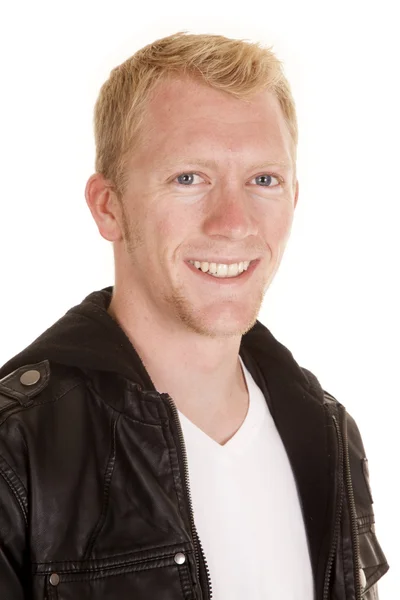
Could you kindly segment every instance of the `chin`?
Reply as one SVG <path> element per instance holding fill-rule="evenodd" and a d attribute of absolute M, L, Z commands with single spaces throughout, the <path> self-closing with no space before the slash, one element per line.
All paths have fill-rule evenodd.
<path fill-rule="evenodd" d="M 258 313 L 254 310 L 244 310 L 240 306 L 233 308 L 225 309 L 215 306 L 213 310 L 207 309 L 203 312 L 198 310 L 189 315 L 187 313 L 183 320 L 187 328 L 196 333 L 208 337 L 240 337 L 249 331 L 254 325 L 256 321 Z"/>

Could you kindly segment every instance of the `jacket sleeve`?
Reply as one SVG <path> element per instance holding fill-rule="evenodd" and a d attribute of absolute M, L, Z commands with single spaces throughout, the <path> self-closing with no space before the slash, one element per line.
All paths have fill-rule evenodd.
<path fill-rule="evenodd" d="M 353 490 L 357 516 L 357 523 L 360 557 L 360 574 L 363 590 L 363 600 L 378 600 L 377 581 L 388 571 L 389 566 L 375 533 L 375 520 L 373 508 L 373 500 L 369 477 L 368 462 L 360 432 L 353 418 L 347 412 L 347 428 L 350 466 Z"/>
<path fill-rule="evenodd" d="M 13 600 L 24 600 L 24 561 L 27 557 L 25 551 L 26 524 L 23 506 L 18 503 L 18 489 L 14 486 L 13 473 L 0 455 L 0 584 L 1 598 Z"/>

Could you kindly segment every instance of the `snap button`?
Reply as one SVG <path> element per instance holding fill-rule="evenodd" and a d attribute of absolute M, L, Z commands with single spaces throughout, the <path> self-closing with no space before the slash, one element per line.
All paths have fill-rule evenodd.
<path fill-rule="evenodd" d="M 26 386 L 30 386 L 35 384 L 39 381 L 41 376 L 39 371 L 35 370 L 30 370 L 28 371 L 27 371 L 21 375 L 20 380 L 21 384 L 22 384 Z"/>
<path fill-rule="evenodd" d="M 50 583 L 52 586 L 56 586 L 59 584 L 60 578 L 58 574 L 56 573 L 52 573 L 50 577 Z"/>
<path fill-rule="evenodd" d="M 186 559 L 185 555 L 181 552 L 179 552 L 174 556 L 174 560 L 176 564 L 184 564 L 186 560 Z"/>
<path fill-rule="evenodd" d="M 360 577 L 360 582 L 362 589 L 364 589 L 366 585 L 367 582 L 363 567 L 359 569 Z"/>

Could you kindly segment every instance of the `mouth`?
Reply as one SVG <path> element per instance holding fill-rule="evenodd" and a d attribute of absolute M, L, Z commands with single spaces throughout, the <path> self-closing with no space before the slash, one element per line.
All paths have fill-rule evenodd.
<path fill-rule="evenodd" d="M 186 261 L 186 263 L 192 272 L 204 281 L 214 285 L 223 286 L 235 286 L 244 284 L 251 276 L 262 259 L 255 259 L 257 260 L 250 261 L 247 267 L 240 272 L 236 271 L 232 268 L 232 271 L 227 273 L 227 269 L 218 269 L 216 273 L 209 272 L 211 270 L 204 271 L 196 266 L 193 261 Z"/>

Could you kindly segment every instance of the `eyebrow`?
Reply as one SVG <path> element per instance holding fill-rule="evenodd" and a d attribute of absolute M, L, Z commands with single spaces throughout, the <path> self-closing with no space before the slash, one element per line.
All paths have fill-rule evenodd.
<path fill-rule="evenodd" d="M 169 168 L 177 166 L 181 164 L 195 164 L 203 167 L 210 168 L 216 168 L 218 165 L 217 161 L 210 159 L 206 159 L 194 158 L 183 156 L 179 156 L 168 160 L 163 164 L 163 168 Z M 291 163 L 286 161 L 265 161 L 260 163 L 254 163 L 249 166 L 250 170 L 256 169 L 260 169 L 270 167 L 277 167 L 277 166 L 289 169 L 292 167 Z"/>

